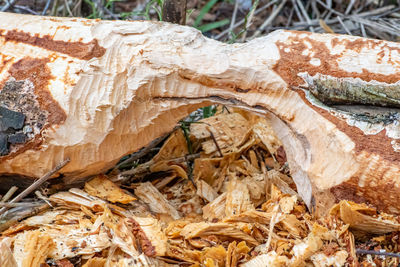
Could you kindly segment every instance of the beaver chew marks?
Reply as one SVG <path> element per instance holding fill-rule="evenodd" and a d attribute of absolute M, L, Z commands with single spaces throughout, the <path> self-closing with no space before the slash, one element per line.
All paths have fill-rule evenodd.
<path fill-rule="evenodd" d="M 48 112 L 40 109 L 39 103 L 35 94 L 33 84 L 28 80 L 17 81 L 11 77 L 0 91 L 0 156 L 4 156 L 17 150 L 19 144 L 24 144 L 40 132 L 47 120 Z"/>

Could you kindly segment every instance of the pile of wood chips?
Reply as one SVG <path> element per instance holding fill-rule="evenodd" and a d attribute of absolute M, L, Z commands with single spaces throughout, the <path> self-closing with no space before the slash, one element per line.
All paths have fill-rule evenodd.
<path fill-rule="evenodd" d="M 189 136 L 185 136 L 181 129 L 175 130 L 165 142 L 158 153 L 151 160 L 132 169 L 98 176 L 86 183 L 83 189 L 75 188 L 49 196 L 48 200 L 53 207 L 42 213 L 19 222 L 3 232 L 0 239 L 0 266 L 83 266 L 88 267 L 115 266 L 330 266 L 396 266 L 400 263 L 397 257 L 381 256 L 398 250 L 400 225 L 397 217 L 380 213 L 366 205 L 343 201 L 334 206 L 325 218 L 316 218 L 309 212 L 297 193 L 295 185 L 291 179 L 282 146 L 265 120 L 240 110 L 228 111 L 220 110 L 217 115 L 191 124 Z"/>

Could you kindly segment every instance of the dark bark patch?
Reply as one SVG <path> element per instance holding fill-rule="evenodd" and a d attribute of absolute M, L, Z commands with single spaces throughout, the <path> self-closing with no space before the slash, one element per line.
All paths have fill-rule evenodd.
<path fill-rule="evenodd" d="M 400 163 L 400 153 L 395 151 L 391 143 L 392 139 L 386 136 L 386 130 L 383 130 L 378 133 L 374 135 L 369 135 L 365 134 L 362 130 L 354 126 L 350 126 L 346 121 L 337 117 L 333 115 L 328 111 L 322 108 L 316 106 L 309 102 L 305 95 L 304 91 L 300 90 L 297 90 L 298 94 L 309 107 L 313 109 L 335 125 L 340 131 L 344 133 L 354 141 L 355 145 L 355 152 L 360 153 L 364 151 L 374 154 L 379 155 L 384 159 L 390 162 Z"/>
<path fill-rule="evenodd" d="M 28 81 L 17 81 L 12 78 L 6 82 L 2 90 L 0 90 L 0 156 L 4 156 L 14 151 L 18 150 L 18 144 L 23 144 L 38 135 L 46 123 L 48 116 L 48 112 L 41 109 L 38 101 L 33 89 L 33 85 Z"/>
<path fill-rule="evenodd" d="M 23 113 L 14 111 L 9 109 L 2 106 L 0 106 L 0 132 L 4 132 L 12 129 L 11 128 L 15 129 L 14 130 L 20 129 L 22 128 L 24 124 L 25 116 Z"/>
<path fill-rule="evenodd" d="M 23 126 L 17 129 L 13 128 L 13 131 L 4 132 L 7 136 L 3 138 L 0 142 L 5 143 L 2 148 L 1 161 L 21 153 L 29 149 L 37 149 L 41 143 L 41 134 L 44 129 L 62 124 L 66 118 L 66 113 L 59 105 L 52 95 L 48 88 L 49 81 L 54 78 L 51 74 L 50 70 L 47 66 L 49 59 L 45 58 L 41 59 L 26 57 L 14 63 L 9 70 L 9 79 L 5 82 L 3 87 L 0 91 L 0 106 L 14 112 L 21 113 L 26 117 Z"/>
<path fill-rule="evenodd" d="M 35 97 L 40 105 L 40 109 L 48 112 L 48 116 L 47 120 L 50 125 L 56 124 L 60 124 L 65 121 L 66 115 L 63 109 L 59 105 L 53 98 L 48 88 L 49 80 L 53 79 L 50 70 L 47 66 L 49 59 L 45 58 L 41 59 L 27 57 L 18 61 L 12 65 L 9 71 L 11 77 L 15 78 L 18 81 L 27 80 L 34 84 L 33 85 Z M 20 100 L 24 99 L 27 101 L 31 101 L 21 96 Z M 23 103 L 18 103 L 19 106 Z M 22 94 L 26 92 L 20 92 Z"/>

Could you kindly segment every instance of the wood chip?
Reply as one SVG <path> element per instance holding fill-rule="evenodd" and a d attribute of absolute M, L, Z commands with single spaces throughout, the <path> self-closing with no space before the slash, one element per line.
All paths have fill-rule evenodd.
<path fill-rule="evenodd" d="M 174 219 L 176 220 L 181 218 L 180 214 L 157 189 L 149 182 L 145 182 L 147 183 L 143 183 L 138 187 L 137 187 L 135 191 L 135 195 L 137 196 L 150 207 L 150 210 L 157 213 L 166 214 L 170 215 Z"/>
<path fill-rule="evenodd" d="M 33 231 L 26 231 L 15 240 L 14 245 L 16 253 L 14 255 L 19 266 L 28 267 L 36 267 L 45 262 L 45 261 L 50 254 L 55 245 L 51 237 L 47 234 L 37 230 Z"/>
<path fill-rule="evenodd" d="M 16 267 L 18 266 L 16 261 L 13 255 L 13 253 L 10 247 L 11 242 L 10 238 L 6 238 L 0 241 L 0 266 L 12 267 Z"/>
<path fill-rule="evenodd" d="M 338 213 L 343 222 L 350 225 L 350 227 L 359 230 L 366 232 L 377 234 L 382 234 L 400 230 L 400 225 L 395 218 L 383 217 L 381 213 L 380 217 L 376 215 L 376 211 L 364 204 L 357 204 L 353 202 L 349 201 L 342 201 L 331 209 L 331 213 Z"/>
<path fill-rule="evenodd" d="M 217 151 L 217 147 L 215 143 L 211 138 L 212 134 L 221 150 L 225 154 L 231 152 L 235 150 L 241 145 L 249 131 L 249 125 L 247 120 L 242 116 L 238 113 L 232 113 L 230 114 L 223 114 L 215 116 L 202 120 L 202 123 L 191 124 L 190 128 L 191 134 L 195 136 L 198 139 L 203 139 L 205 138 L 210 139 L 202 143 L 202 146 L 206 154 L 210 154 Z"/>
<path fill-rule="evenodd" d="M 120 202 L 118 203 L 127 204 L 137 199 L 125 192 L 121 188 L 111 181 L 104 175 L 98 175 L 98 176 L 86 183 L 84 189 L 88 194 L 107 200 L 113 203 Z"/>
<path fill-rule="evenodd" d="M 181 232 L 181 235 L 186 239 L 210 235 L 216 235 L 234 238 L 245 241 L 249 244 L 254 246 L 259 244 L 255 239 L 246 233 L 239 229 L 238 225 L 227 223 L 211 223 L 201 222 L 199 223 L 194 223 L 186 225 Z"/>
<path fill-rule="evenodd" d="M 225 216 L 238 215 L 245 211 L 255 209 L 251 201 L 249 191 L 245 183 L 244 183 L 235 177 L 229 182 L 226 198 L 225 211 Z"/>
<path fill-rule="evenodd" d="M 206 182 L 204 180 L 200 179 L 201 180 L 198 180 L 196 184 L 197 188 L 197 195 L 198 195 L 209 202 L 211 202 L 217 198 L 218 197 L 218 193 Z"/>

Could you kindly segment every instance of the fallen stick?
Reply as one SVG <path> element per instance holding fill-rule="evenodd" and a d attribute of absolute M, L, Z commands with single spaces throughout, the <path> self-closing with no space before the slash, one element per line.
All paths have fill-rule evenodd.
<path fill-rule="evenodd" d="M 58 164 L 50 171 L 42 177 L 36 181 L 10 201 L 6 204 L 12 204 L 16 203 L 21 200 L 39 187 L 56 173 L 64 167 L 71 160 L 67 159 L 62 162 Z M 0 215 L 4 213 L 9 207 L 12 207 L 9 205 L 2 205 L 2 208 L 0 208 Z"/>
<path fill-rule="evenodd" d="M 283 31 L 278 31 L 246 43 L 229 45 L 205 38 L 201 33 L 193 28 L 158 22 L 142 21 L 104 21 L 75 18 L 57 18 L 0 13 L 1 77 L 0 103 L 7 118 L 5 125 L 15 130 L 11 134 L 0 129 L 0 140 L 3 144 L 0 160 L 0 174 L 16 174 L 39 178 L 58 162 L 69 156 L 71 162 L 61 171 L 67 182 L 105 171 L 116 164 L 121 157 L 138 150 L 172 129 L 178 121 L 200 107 L 216 103 L 234 106 L 253 111 L 267 118 L 283 143 L 292 175 L 296 183 L 300 195 L 309 207 L 324 212 L 336 201 L 344 199 L 371 203 L 379 209 L 400 214 L 400 202 L 396 199 L 400 192 L 400 136 L 399 121 L 400 93 L 400 44 L 349 36 Z"/>

